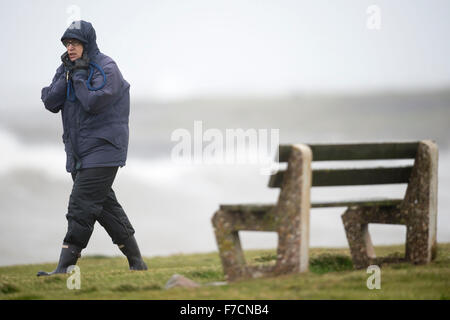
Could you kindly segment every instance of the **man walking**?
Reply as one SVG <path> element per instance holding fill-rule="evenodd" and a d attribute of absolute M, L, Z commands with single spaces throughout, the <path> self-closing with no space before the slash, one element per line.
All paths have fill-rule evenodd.
<path fill-rule="evenodd" d="M 109 57 L 99 51 L 96 42 L 96 33 L 91 23 L 82 20 L 73 22 L 62 36 L 61 41 L 67 50 L 61 57 L 62 63 L 58 68 L 50 86 L 43 88 L 41 97 L 46 109 L 54 113 L 61 111 L 63 126 L 63 140 L 67 157 L 66 162 L 66 170 L 72 174 L 73 187 L 70 197 L 66 217 L 68 221 L 68 228 L 63 244 L 57 268 L 51 272 L 40 271 L 37 275 L 44 276 L 67 272 L 67 267 L 76 264 L 82 250 L 87 246 L 96 221 L 104 227 L 113 241 L 127 257 L 130 270 L 147 270 L 134 236 L 135 232 L 127 216 L 116 198 L 112 185 L 119 167 L 123 167 L 126 163 L 129 134 L 128 124 L 130 103 L 129 92 L 130 85 L 123 77 L 115 62 Z"/>

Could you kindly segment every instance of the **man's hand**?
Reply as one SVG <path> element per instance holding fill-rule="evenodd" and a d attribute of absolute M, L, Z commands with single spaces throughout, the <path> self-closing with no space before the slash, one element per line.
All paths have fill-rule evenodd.
<path fill-rule="evenodd" d="M 69 56 L 67 51 L 61 55 L 61 60 L 65 67 L 68 71 L 72 71 L 74 67 L 74 64 L 71 60 L 70 62 Z"/>

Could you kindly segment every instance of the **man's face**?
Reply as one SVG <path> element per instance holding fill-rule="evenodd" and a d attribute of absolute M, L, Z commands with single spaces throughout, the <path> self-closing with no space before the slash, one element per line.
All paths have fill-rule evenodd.
<path fill-rule="evenodd" d="M 83 52 L 83 46 L 81 42 L 79 40 L 75 39 L 67 39 L 64 41 L 64 45 L 66 46 L 70 61 L 74 61 L 82 56 Z"/>

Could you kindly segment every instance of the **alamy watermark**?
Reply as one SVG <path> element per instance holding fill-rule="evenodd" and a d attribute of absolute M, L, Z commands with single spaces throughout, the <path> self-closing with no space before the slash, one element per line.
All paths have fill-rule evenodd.
<path fill-rule="evenodd" d="M 75 265 L 72 265 L 67 268 L 67 273 L 72 275 L 68 277 L 66 284 L 67 288 L 70 290 L 76 289 L 77 290 L 81 289 L 81 272 L 79 266 Z"/>
<path fill-rule="evenodd" d="M 373 274 L 372 275 L 368 277 L 366 284 L 367 288 L 370 290 L 377 289 L 381 289 L 381 271 L 379 266 L 377 265 L 371 265 L 367 268 L 366 272 L 369 274 Z"/>
<path fill-rule="evenodd" d="M 240 128 L 234 129 L 225 129 L 225 131 L 215 128 L 203 129 L 203 122 L 197 119 L 194 123 L 193 133 L 187 129 L 183 128 L 179 128 L 173 131 L 171 135 L 171 141 L 178 143 L 172 148 L 171 156 L 171 160 L 176 163 L 189 164 L 253 164 L 261 166 L 260 170 L 261 174 L 270 175 L 277 169 L 277 162 L 275 158 L 278 154 L 279 138 L 279 129 L 257 129 L 253 128 L 244 130 Z"/>
<path fill-rule="evenodd" d="M 71 5 L 66 8 L 66 13 L 70 15 L 69 16 L 66 21 L 66 25 L 71 29 L 80 29 L 81 23 L 80 24 L 81 16 L 81 9 L 79 6 L 75 5 Z"/>
<path fill-rule="evenodd" d="M 381 28 L 381 8 L 377 5 L 371 5 L 367 7 L 366 12 L 368 16 L 366 21 L 366 25 L 367 29 L 372 30 L 380 30 Z"/>

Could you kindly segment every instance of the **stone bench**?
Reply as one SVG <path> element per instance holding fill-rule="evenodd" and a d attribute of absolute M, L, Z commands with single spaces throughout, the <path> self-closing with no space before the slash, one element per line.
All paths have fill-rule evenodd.
<path fill-rule="evenodd" d="M 318 144 L 280 145 L 278 162 L 287 162 L 287 169 L 278 171 L 270 177 L 269 188 L 280 188 L 277 204 L 222 204 L 213 216 L 212 221 L 222 264 L 226 279 L 230 281 L 243 278 L 307 271 L 309 263 L 309 220 L 310 208 L 331 207 L 347 207 L 342 218 L 352 257 L 354 268 L 363 268 L 381 259 L 376 259 L 368 230 L 368 223 L 396 224 L 407 225 L 405 260 L 414 263 L 427 263 L 434 257 L 436 246 L 438 147 L 433 141 L 425 140 L 414 142 L 390 143 Z M 407 183 L 405 197 L 397 199 L 381 198 L 310 202 L 310 187 L 391 184 Z M 277 259 L 274 266 L 247 266 L 242 250 L 238 231 L 250 231 L 273 231 L 278 233 Z M 414 164 L 410 166 L 351 168 L 347 169 L 312 169 L 312 161 L 385 160 L 391 159 L 414 159 Z"/>

